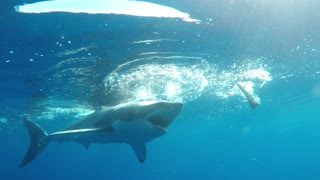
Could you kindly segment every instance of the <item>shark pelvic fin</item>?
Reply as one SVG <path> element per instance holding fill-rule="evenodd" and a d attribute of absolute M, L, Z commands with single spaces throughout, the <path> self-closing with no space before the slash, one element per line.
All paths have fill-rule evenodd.
<path fill-rule="evenodd" d="M 143 163 L 145 161 L 146 157 L 146 145 L 143 143 L 130 143 L 129 145 L 131 146 L 137 157 L 140 162 Z"/>

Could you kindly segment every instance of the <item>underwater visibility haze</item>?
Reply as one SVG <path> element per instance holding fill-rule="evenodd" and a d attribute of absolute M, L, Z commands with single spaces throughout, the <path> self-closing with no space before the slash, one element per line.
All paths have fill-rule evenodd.
<path fill-rule="evenodd" d="M 208 179 L 227 180 L 244 179 L 248 180 L 265 179 L 283 180 L 320 179 L 319 169 L 320 165 L 320 112 L 320 21 L 319 2 L 315 0 L 300 1 L 288 0 L 279 1 L 273 0 L 180 0 L 175 1 L 161 0 L 56 0 L 48 1 L 26 0 L 1 0 L 0 5 L 0 155 L 0 179 L 171 179 Z M 100 132 L 113 134 L 108 142 Z M 170 103 L 177 106 L 168 109 Z M 28 150 L 30 142 L 32 148 Z"/>

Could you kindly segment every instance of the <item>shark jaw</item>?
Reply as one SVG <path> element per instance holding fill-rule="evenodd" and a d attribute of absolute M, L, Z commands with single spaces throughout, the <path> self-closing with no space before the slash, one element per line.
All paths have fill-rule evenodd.
<path fill-rule="evenodd" d="M 167 132 L 167 128 L 182 110 L 183 104 L 178 102 L 154 101 L 146 101 L 142 102 L 137 102 L 120 104 L 116 106 L 104 108 L 102 110 L 92 113 L 61 131 L 56 132 L 48 135 L 40 126 L 30 120 L 24 119 L 23 121 L 28 131 L 30 138 L 30 146 L 23 160 L 20 165 L 21 168 L 33 160 L 46 148 L 47 144 L 54 141 L 65 142 L 75 141 L 83 145 L 84 147 L 89 148 L 91 143 L 97 143 L 101 144 L 108 143 L 125 143 L 131 146 L 140 162 L 144 162 L 146 158 L 146 152 L 147 152 L 145 144 L 150 141 L 163 135 Z"/>

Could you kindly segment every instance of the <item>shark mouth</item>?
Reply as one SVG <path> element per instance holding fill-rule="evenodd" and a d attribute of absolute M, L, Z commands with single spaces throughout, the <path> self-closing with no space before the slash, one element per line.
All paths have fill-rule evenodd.
<path fill-rule="evenodd" d="M 166 130 L 169 125 L 173 120 L 174 119 L 170 119 L 170 118 L 159 115 L 154 115 L 152 116 L 147 118 L 147 119 L 151 124 L 160 128 L 164 130 L 165 132 Z"/>
<path fill-rule="evenodd" d="M 152 113 L 148 115 L 145 119 L 153 125 L 159 127 L 164 130 L 168 129 L 167 128 L 173 121 L 178 115 L 181 111 L 183 105 L 180 103 L 176 103 L 171 106 L 170 109 L 162 110 L 162 111 L 160 110 Z"/>

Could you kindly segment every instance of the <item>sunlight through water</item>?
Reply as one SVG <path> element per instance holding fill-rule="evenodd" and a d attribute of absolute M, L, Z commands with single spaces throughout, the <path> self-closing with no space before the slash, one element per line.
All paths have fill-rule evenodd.
<path fill-rule="evenodd" d="M 22 13 L 44 13 L 59 12 L 78 13 L 101 14 L 116 14 L 137 16 L 148 17 L 156 17 L 175 18 L 179 18 L 187 22 L 200 22 L 199 20 L 191 18 L 189 14 L 177 10 L 171 7 L 161 5 L 149 2 L 142 1 L 122 0 L 55 0 L 51 1 L 45 1 L 15 6 L 16 11 Z"/>

